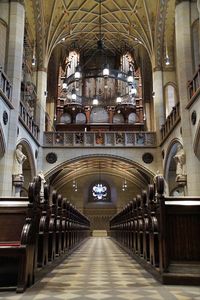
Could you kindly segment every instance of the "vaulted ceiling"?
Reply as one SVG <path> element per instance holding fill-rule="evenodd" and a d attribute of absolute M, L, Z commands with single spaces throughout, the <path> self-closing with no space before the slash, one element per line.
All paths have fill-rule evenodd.
<path fill-rule="evenodd" d="M 101 19 L 100 16 L 100 0 L 24 0 L 26 13 L 26 29 L 32 44 L 36 46 L 37 64 L 38 68 L 46 68 L 53 51 L 60 54 L 75 48 L 83 52 L 93 49 L 96 49 L 101 29 L 102 37 L 105 47 L 112 52 L 117 53 L 122 52 L 125 48 L 132 51 L 143 60 L 144 69 L 148 66 L 159 68 L 165 67 L 164 60 L 166 48 L 170 57 L 171 65 L 173 67 L 174 41 L 174 20 L 175 0 L 101 0 Z M 54 185 L 59 189 L 70 182 L 75 177 L 89 181 L 99 174 L 99 169 L 105 176 L 109 176 L 110 180 L 114 178 L 119 184 L 125 176 L 131 183 L 139 188 L 143 188 L 154 175 L 144 171 L 139 166 L 133 165 L 129 162 L 121 161 L 117 159 L 96 156 L 91 158 L 81 159 L 62 166 L 58 169 L 53 170 L 49 177 Z M 51 68 L 56 68 L 56 63 L 58 66 L 58 60 L 52 60 Z M 150 82 L 149 77 L 145 82 Z M 148 64 L 144 61 L 148 59 Z M 51 74 L 56 72 L 52 70 Z"/>
<path fill-rule="evenodd" d="M 100 0 L 25 0 L 26 15 L 27 25 L 33 41 L 36 40 L 38 55 L 41 65 L 48 61 L 53 50 L 59 43 L 66 49 L 77 48 L 81 51 L 85 51 L 96 47 L 96 43 L 99 38 L 100 24 L 105 47 L 114 52 L 123 50 L 124 47 L 138 51 L 141 47 L 145 48 L 153 65 L 162 65 L 162 57 L 167 45 L 168 52 L 173 54 L 174 28 L 174 12 L 175 0 L 101 0 L 101 18 L 99 18 L 100 14 Z"/>

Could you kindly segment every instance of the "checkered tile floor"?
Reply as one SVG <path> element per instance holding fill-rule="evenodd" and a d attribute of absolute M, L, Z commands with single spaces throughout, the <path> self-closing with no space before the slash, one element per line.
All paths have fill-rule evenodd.
<path fill-rule="evenodd" d="M 54 300 L 59 299 L 72 300 L 90 300 L 94 299 L 99 300 L 132 300 L 137 299 L 142 300 L 153 299 L 151 300 L 162 299 L 173 300 L 178 299 L 183 300 L 200 299 L 200 287 L 182 286 L 166 286 L 159 283 L 122 250 L 116 246 L 114 242 L 108 238 L 104 237 L 96 237 L 88 240 L 76 251 L 62 262 L 54 269 L 32 287 L 28 289 L 24 294 L 17 294 L 14 292 L 0 292 L 0 299 L 16 300 L 21 299 L 28 300 L 32 299 L 37 300 Z"/>

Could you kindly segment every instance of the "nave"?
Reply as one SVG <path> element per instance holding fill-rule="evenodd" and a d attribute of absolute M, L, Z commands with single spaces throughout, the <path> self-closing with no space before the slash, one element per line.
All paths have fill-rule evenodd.
<path fill-rule="evenodd" d="M 0 292 L 0 299 L 5 299 L 14 300 L 23 299 L 28 300 L 32 299 L 49 300 L 57 299 L 74 300 L 89 300 L 93 299 L 100 300 L 104 299 L 109 300 L 138 299 L 142 300 L 153 299 L 151 300 L 162 299 L 173 300 L 178 299 L 185 300 L 200 299 L 200 287 L 182 286 L 176 286 L 162 285 L 157 281 L 109 238 L 105 237 L 91 237 L 85 242 L 74 252 L 49 273 L 30 288 L 26 290 L 24 294 L 17 294 L 13 291 L 7 292 Z"/>

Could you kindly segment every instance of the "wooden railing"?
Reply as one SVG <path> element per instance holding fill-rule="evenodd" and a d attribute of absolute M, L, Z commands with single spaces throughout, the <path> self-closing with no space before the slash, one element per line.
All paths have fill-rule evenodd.
<path fill-rule="evenodd" d="M 188 95 L 189 101 L 196 97 L 200 90 L 200 65 L 199 68 L 195 74 L 194 75 L 191 81 L 188 82 Z"/>
<path fill-rule="evenodd" d="M 156 132 L 96 132 L 92 132 L 94 131 L 88 132 L 63 132 L 44 132 L 44 146 L 48 146 L 53 147 L 51 146 L 76 147 L 156 147 Z"/>
<path fill-rule="evenodd" d="M 167 118 L 165 124 L 162 125 L 161 130 L 161 137 L 162 141 L 166 139 L 169 135 L 180 120 L 180 103 L 177 103 L 176 106 L 174 106 L 171 112 Z"/>
<path fill-rule="evenodd" d="M 6 99 L 10 101 L 11 103 L 12 99 L 12 86 L 9 80 L 6 75 L 0 67 L 0 91 L 2 95 L 6 97 Z"/>
<path fill-rule="evenodd" d="M 29 132 L 30 132 L 37 141 L 39 133 L 39 128 L 36 124 L 32 115 L 28 111 L 25 106 L 21 101 L 20 104 L 20 112 L 19 110 L 20 119 L 23 124 Z"/>

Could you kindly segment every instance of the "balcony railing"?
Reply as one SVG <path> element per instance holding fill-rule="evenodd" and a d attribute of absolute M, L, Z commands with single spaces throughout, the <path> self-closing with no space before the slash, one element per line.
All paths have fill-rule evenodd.
<path fill-rule="evenodd" d="M 28 131 L 31 132 L 31 133 L 36 140 L 38 139 L 39 129 L 39 128 L 35 123 L 32 115 L 28 111 L 25 106 L 21 101 L 20 103 L 20 119 Z"/>
<path fill-rule="evenodd" d="M 90 132 L 44 132 L 44 146 L 50 147 L 54 146 L 63 147 L 156 147 L 156 133 L 154 132 L 109 132 L 105 132 L 94 131 Z"/>
<path fill-rule="evenodd" d="M 195 73 L 192 80 L 188 82 L 188 93 L 189 101 L 196 97 L 197 95 L 200 91 L 200 66 L 198 70 L 196 73 Z"/>
<path fill-rule="evenodd" d="M 161 132 L 161 138 L 163 142 L 169 135 L 180 120 L 180 104 L 178 103 L 174 106 L 171 112 L 167 118 L 165 124 L 162 125 Z"/>
<path fill-rule="evenodd" d="M 6 75 L 3 71 L 4 70 L 0 69 L 0 87 L 1 95 L 2 93 L 4 97 L 5 95 L 6 100 L 12 101 L 12 86 L 9 80 Z"/>

